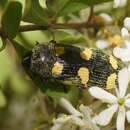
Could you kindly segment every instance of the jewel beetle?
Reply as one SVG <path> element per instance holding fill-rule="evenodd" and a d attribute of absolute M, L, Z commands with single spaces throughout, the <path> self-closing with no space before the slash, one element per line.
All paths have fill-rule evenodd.
<path fill-rule="evenodd" d="M 108 55 L 101 51 L 101 50 L 84 47 L 82 48 L 74 46 L 61 44 L 60 43 L 56 43 L 56 41 L 51 41 L 47 44 L 39 44 L 34 47 L 23 59 L 23 66 L 33 74 L 40 76 L 41 79 L 48 82 L 58 82 L 65 85 L 71 85 L 76 86 L 82 88 L 86 88 L 94 86 L 100 87 L 109 90 L 115 87 L 118 83 L 117 81 L 118 75 L 119 70 L 123 67 L 123 63 L 118 59 L 112 55 Z"/>

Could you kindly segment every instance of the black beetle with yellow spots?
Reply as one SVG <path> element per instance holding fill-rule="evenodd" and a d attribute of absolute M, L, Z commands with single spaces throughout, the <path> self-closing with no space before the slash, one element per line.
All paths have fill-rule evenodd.
<path fill-rule="evenodd" d="M 30 70 L 32 74 L 34 74 L 40 76 L 44 81 L 57 82 L 64 84 L 77 86 L 83 88 L 91 87 L 93 86 L 97 86 L 106 89 L 111 89 L 117 85 L 117 77 L 119 70 L 123 67 L 123 63 L 111 55 L 108 55 L 99 50 L 87 48 L 81 48 L 73 46 L 68 45 L 58 44 L 54 41 L 51 41 L 48 45 L 44 44 L 40 44 L 36 45 L 32 51 L 23 59 L 23 63 L 24 67 Z"/>

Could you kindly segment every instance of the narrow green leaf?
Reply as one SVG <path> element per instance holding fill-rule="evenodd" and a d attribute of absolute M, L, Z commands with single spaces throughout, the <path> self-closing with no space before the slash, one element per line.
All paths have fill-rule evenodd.
<path fill-rule="evenodd" d="M 46 0 L 46 2 L 48 9 L 49 9 L 54 12 L 56 13 L 54 14 L 59 13 L 60 13 L 61 9 L 62 10 L 69 0 Z"/>
<path fill-rule="evenodd" d="M 53 15 L 52 20 L 55 20 L 60 14 L 64 7 L 68 4 L 69 0 L 46 0 L 47 8 L 48 6 L 49 11 L 53 12 Z"/>
<path fill-rule="evenodd" d="M 3 30 L 7 33 L 10 38 L 14 38 L 16 35 L 17 34 L 20 23 L 21 18 L 22 14 L 22 6 L 20 2 L 14 1 L 10 1 L 7 6 L 3 14 L 2 19 L 2 26 Z"/>
<path fill-rule="evenodd" d="M 0 52 L 4 50 L 6 46 L 6 39 L 5 39 L 1 37 L 0 38 Z"/>
<path fill-rule="evenodd" d="M 39 2 L 39 0 L 26 0 L 25 8 L 23 16 L 23 21 L 37 24 L 42 25 L 48 25 L 48 19 L 49 11 L 48 13 L 47 9 L 42 8 Z"/>
<path fill-rule="evenodd" d="M 5 95 L 3 93 L 1 89 L 0 92 L 0 108 L 1 108 L 5 107 L 7 102 L 6 101 Z"/>
<path fill-rule="evenodd" d="M 61 11 L 59 14 L 60 15 L 68 15 L 66 14 L 75 12 L 80 11 L 80 10 L 85 8 L 89 6 L 85 4 L 80 2 L 72 2 L 70 1 Z"/>
<path fill-rule="evenodd" d="M 69 32 L 60 30 L 55 30 L 54 32 L 55 40 L 59 42 L 60 41 L 64 39 L 66 39 L 64 38 L 71 35 Z"/>
<path fill-rule="evenodd" d="M 97 4 L 101 4 L 101 3 L 113 1 L 114 0 L 75 0 L 77 1 L 85 4 L 89 6 L 92 6 Z"/>
<path fill-rule="evenodd" d="M 70 32 L 56 30 L 54 33 L 55 39 L 58 43 L 69 44 L 69 45 L 72 44 L 78 44 L 85 43 L 86 42 L 85 38 L 81 35 L 79 36 L 75 36 L 69 33 Z"/>
<path fill-rule="evenodd" d="M 75 44 L 79 44 L 87 42 L 86 41 L 83 36 L 77 36 L 79 37 L 75 36 L 69 35 L 71 36 L 68 36 L 63 39 L 58 41 L 59 43 L 70 44 L 68 45 Z"/>
<path fill-rule="evenodd" d="M 113 0 L 46 0 L 46 3 L 49 10 L 52 11 L 54 16 L 53 15 L 53 20 L 55 17 L 55 19 L 59 16 L 67 15 L 67 14 L 76 12 L 81 10 L 82 9 L 87 8 L 87 7 L 102 3 L 111 1 Z"/>

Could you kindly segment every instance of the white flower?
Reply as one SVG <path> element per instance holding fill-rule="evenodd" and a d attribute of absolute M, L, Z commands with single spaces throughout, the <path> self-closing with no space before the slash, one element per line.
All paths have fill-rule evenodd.
<path fill-rule="evenodd" d="M 130 93 L 126 95 L 126 91 L 128 86 L 128 84 L 130 80 L 130 72 L 125 68 L 121 70 L 118 75 L 118 79 L 119 89 L 116 89 L 116 96 L 98 87 L 93 87 L 89 89 L 90 94 L 94 97 L 101 100 L 105 101 L 105 102 L 110 104 L 110 107 L 104 110 L 96 116 L 95 121 L 96 119 L 97 124 L 102 125 L 100 126 L 105 126 L 105 125 L 109 124 L 115 112 L 118 111 L 117 119 L 116 124 L 117 130 L 124 130 L 125 117 L 125 115 L 127 119 L 130 124 L 130 113 L 129 109 L 126 113 L 127 108 L 130 108 Z"/>
<path fill-rule="evenodd" d="M 104 39 L 100 40 L 97 40 L 96 43 L 97 48 L 103 49 L 109 47 L 110 44 L 109 43 L 107 40 L 102 40 Z"/>
<path fill-rule="evenodd" d="M 116 57 L 120 58 L 123 62 L 127 62 L 130 61 L 130 35 L 127 29 L 130 29 L 130 18 L 125 18 L 124 23 L 124 25 L 125 27 L 121 29 L 122 39 L 123 37 L 124 43 L 124 47 L 123 48 L 119 47 L 114 48 L 113 53 Z"/>
<path fill-rule="evenodd" d="M 124 25 L 129 31 L 130 29 L 130 18 L 128 17 L 127 16 L 124 20 Z"/>
<path fill-rule="evenodd" d="M 114 8 L 121 7 L 125 6 L 127 2 L 127 0 L 114 0 L 113 6 Z"/>
<path fill-rule="evenodd" d="M 82 116 L 82 114 L 73 107 L 69 101 L 64 98 L 60 98 L 59 103 L 62 107 L 66 109 L 70 114 L 77 116 Z"/>
<path fill-rule="evenodd" d="M 115 35 L 107 37 L 107 39 L 101 39 L 96 41 L 96 44 L 97 48 L 104 49 L 110 46 L 118 46 L 123 43 L 123 40 L 121 36 L 119 35 Z"/>
<path fill-rule="evenodd" d="M 113 50 L 114 57 L 115 55 L 116 57 L 121 59 L 122 61 L 126 63 L 130 62 L 130 33 L 127 31 L 130 30 L 130 18 L 127 17 L 126 19 L 125 17 L 124 24 L 125 27 L 121 29 L 122 39 L 123 37 L 124 43 L 124 47 L 120 48 L 122 47 L 115 47 Z M 129 64 L 128 69 L 130 72 L 130 66 Z"/>
<path fill-rule="evenodd" d="M 73 130 L 73 127 L 71 126 L 79 126 L 79 129 L 82 130 L 86 130 L 91 129 L 96 130 L 100 130 L 99 128 L 94 122 L 91 117 L 92 112 L 90 108 L 85 106 L 81 104 L 79 107 L 79 110 L 81 111 L 78 111 L 71 105 L 69 101 L 68 102 L 65 98 L 61 98 L 59 102 L 59 104 L 67 110 L 71 115 L 65 115 L 65 114 L 57 118 L 54 122 L 54 124 L 52 128 L 50 129 L 53 130 L 62 130 L 60 129 L 64 130 L 68 129 L 69 130 Z"/>
<path fill-rule="evenodd" d="M 109 15 L 105 13 L 101 13 L 99 16 L 101 16 L 104 20 L 104 21 L 108 23 L 112 22 L 112 17 Z"/>
<path fill-rule="evenodd" d="M 105 39 L 99 40 L 96 41 L 96 46 L 101 49 L 108 48 L 106 47 L 113 46 L 120 49 L 118 46 L 123 45 L 127 47 L 125 48 L 121 51 L 121 53 L 119 51 L 119 54 L 124 55 L 124 54 L 121 54 L 123 52 L 125 53 L 126 56 L 126 53 L 130 50 L 127 50 L 128 46 L 130 47 L 130 35 L 128 31 L 129 29 L 130 31 L 130 18 L 128 17 L 127 16 L 124 20 L 124 26 L 121 30 L 121 37 L 120 35 L 116 35 L 110 36 Z M 115 51 L 114 49 L 114 53 L 116 53 Z"/>

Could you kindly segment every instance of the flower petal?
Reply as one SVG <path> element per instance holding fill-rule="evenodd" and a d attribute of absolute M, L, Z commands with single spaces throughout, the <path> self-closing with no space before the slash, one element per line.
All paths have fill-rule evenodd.
<path fill-rule="evenodd" d="M 125 39 L 125 44 L 126 48 L 130 51 L 130 35 L 127 39 L 126 41 Z M 129 39 L 128 40 L 128 38 L 129 38 Z"/>
<path fill-rule="evenodd" d="M 84 124 L 83 120 L 78 117 L 74 115 L 69 115 L 71 116 L 62 117 L 58 117 L 60 118 L 56 119 L 55 123 L 61 123 L 62 124 L 70 120 L 73 121 L 70 123 L 76 124 L 80 126 L 84 125 Z"/>
<path fill-rule="evenodd" d="M 128 99 L 126 99 L 125 102 L 125 106 L 129 108 L 130 108 L 130 98 Z"/>
<path fill-rule="evenodd" d="M 82 104 L 79 106 L 80 111 L 83 113 L 84 117 L 88 119 L 89 118 L 91 118 L 92 110 L 88 107 Z"/>
<path fill-rule="evenodd" d="M 129 31 L 130 29 L 130 18 L 128 17 L 127 16 L 124 20 L 124 25 Z"/>
<path fill-rule="evenodd" d="M 128 86 L 128 84 L 130 80 L 130 73 L 127 68 L 123 68 L 123 69 L 119 71 L 118 77 L 119 89 L 120 98 L 123 98 L 125 96 L 126 90 Z"/>
<path fill-rule="evenodd" d="M 129 63 L 128 70 L 129 72 L 130 70 L 130 65 Z"/>
<path fill-rule="evenodd" d="M 120 0 L 114 0 L 113 7 L 116 8 L 120 5 Z"/>
<path fill-rule="evenodd" d="M 73 115 L 69 115 L 71 116 L 60 117 L 55 120 L 54 125 L 51 129 L 52 130 L 58 130 L 62 128 L 64 124 L 65 125 L 66 123 L 66 125 L 70 124 L 69 125 L 75 124 L 79 126 L 83 126 L 84 125 L 84 121 L 81 119 Z M 70 121 L 70 122 L 69 123 L 69 121 Z"/>
<path fill-rule="evenodd" d="M 108 41 L 104 40 L 97 40 L 96 43 L 97 48 L 103 49 L 108 47 L 110 44 L 109 45 Z"/>
<path fill-rule="evenodd" d="M 62 124 L 54 124 L 54 126 L 49 130 L 59 130 L 62 126 Z"/>
<path fill-rule="evenodd" d="M 125 96 L 125 100 L 129 98 L 130 98 L 130 93 L 129 93 Z"/>
<path fill-rule="evenodd" d="M 125 130 L 124 126 L 125 120 L 125 108 L 124 107 L 120 107 L 119 110 L 117 118 L 117 120 L 116 124 L 117 130 Z"/>
<path fill-rule="evenodd" d="M 82 114 L 74 108 L 70 102 L 64 98 L 60 98 L 59 103 L 62 107 L 66 109 L 69 113 L 74 115 L 77 116 L 81 116 Z"/>
<path fill-rule="evenodd" d="M 95 119 L 97 124 L 102 125 L 100 126 L 104 126 L 108 124 L 109 124 L 112 118 L 114 113 L 116 112 L 118 108 L 118 104 L 114 104 L 116 105 L 113 105 L 110 107 L 106 109 L 100 113 L 99 112 L 99 116 L 98 114 Z"/>
<path fill-rule="evenodd" d="M 130 50 L 130 49 L 125 48 L 121 48 L 117 47 L 113 49 L 113 53 L 115 57 L 120 58 L 123 62 L 127 62 L 130 61 L 130 52 L 129 54 Z"/>
<path fill-rule="evenodd" d="M 85 124 L 84 120 L 83 120 L 78 117 L 72 115 L 71 122 L 72 120 L 72 124 L 75 124 L 79 126 L 84 126 Z"/>
<path fill-rule="evenodd" d="M 126 5 L 127 4 L 127 0 L 120 0 L 120 7 L 122 7 Z"/>
<path fill-rule="evenodd" d="M 126 114 L 127 121 L 130 123 L 130 111 L 127 111 Z"/>
<path fill-rule="evenodd" d="M 115 56 L 119 58 L 121 58 L 124 53 L 126 49 L 118 48 L 120 47 L 115 47 L 113 50 L 114 57 Z"/>
<path fill-rule="evenodd" d="M 110 93 L 109 93 L 106 91 L 98 87 L 90 87 L 92 88 L 88 88 L 90 89 L 88 90 L 92 96 L 98 99 L 100 99 L 108 103 L 116 103 L 117 102 L 117 98 L 113 95 Z"/>
<path fill-rule="evenodd" d="M 113 8 L 114 6 L 114 8 L 121 7 L 125 6 L 127 2 L 127 0 L 114 0 Z"/>
<path fill-rule="evenodd" d="M 128 30 L 126 28 L 122 28 L 121 31 L 121 33 L 122 37 L 126 37 L 130 36 Z"/>
<path fill-rule="evenodd" d="M 96 116 L 91 119 L 93 126 L 93 130 L 100 130 L 100 128 L 98 126 L 96 121 L 98 116 Z"/>
<path fill-rule="evenodd" d="M 109 15 L 105 13 L 101 13 L 100 16 L 107 22 L 112 22 L 112 17 Z"/>

